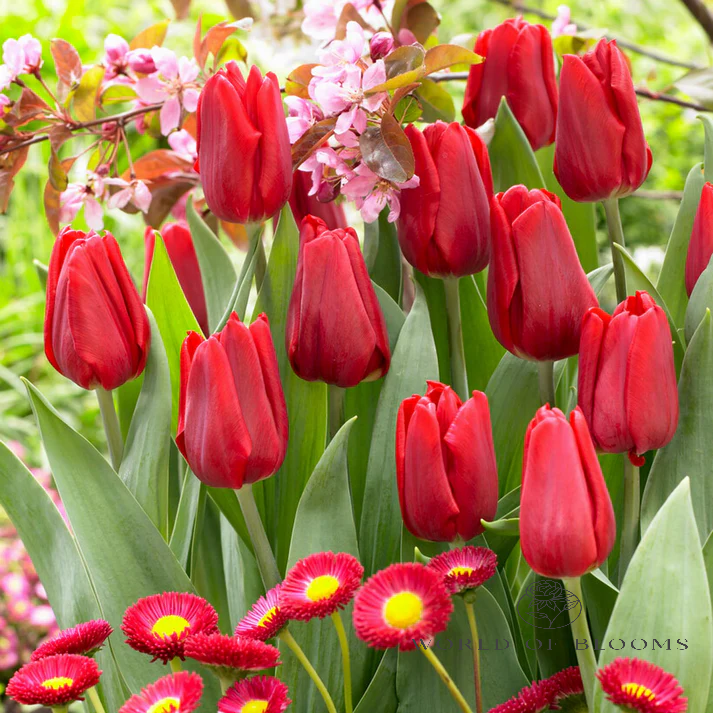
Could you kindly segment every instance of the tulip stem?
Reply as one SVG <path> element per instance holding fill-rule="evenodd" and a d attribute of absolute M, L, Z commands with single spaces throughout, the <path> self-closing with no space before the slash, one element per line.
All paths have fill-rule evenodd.
<path fill-rule="evenodd" d="M 87 690 L 87 695 L 89 698 L 96 713 L 105 713 L 105 710 L 102 704 L 97 691 L 96 687 L 92 687 Z"/>
<path fill-rule="evenodd" d="M 111 391 L 98 386 L 96 392 L 111 461 L 114 470 L 118 472 L 122 460 L 124 445 L 120 426 Z"/>
<path fill-rule="evenodd" d="M 539 390 L 541 405 L 549 404 L 551 407 L 555 407 L 556 403 L 555 393 L 554 366 L 554 361 L 541 361 L 537 362 L 538 372 Z"/>
<path fill-rule="evenodd" d="M 263 227 L 262 223 L 249 223 L 245 226 L 248 237 L 249 243 L 256 243 L 255 281 L 256 287 L 258 293 L 259 293 L 267 268 L 267 262 L 262 235 L 263 231 Z M 248 248 L 248 255 L 253 252 Z"/>
<path fill-rule="evenodd" d="M 344 408 L 346 392 L 344 388 L 329 384 L 328 391 L 329 440 L 333 439 L 336 434 L 342 426 L 344 419 Z"/>
<path fill-rule="evenodd" d="M 588 710 L 594 711 L 593 695 L 597 666 L 596 656 L 593 649 L 594 643 L 591 637 L 587 620 L 587 615 L 580 577 L 563 578 L 563 583 L 566 589 L 577 597 L 582 606 L 579 613 L 576 607 L 569 610 L 570 624 L 584 689 Z M 584 648 L 579 647 L 580 638 L 583 642 Z"/>
<path fill-rule="evenodd" d="M 623 523 L 620 544 L 619 567 L 619 583 L 620 587 L 636 547 L 638 538 L 640 511 L 640 487 L 639 468 L 631 463 L 630 459 L 625 454 L 624 459 L 624 500 Z"/>
<path fill-rule="evenodd" d="M 245 484 L 236 491 L 237 496 L 253 546 L 257 562 L 265 588 L 270 589 L 276 586 L 281 580 L 280 573 L 259 513 L 255 500 L 251 484 Z"/>
<path fill-rule="evenodd" d="M 331 616 L 336 630 L 340 645 L 343 663 L 344 693 L 345 709 L 346 713 L 353 713 L 351 669 L 349 647 L 345 628 L 339 611 L 334 611 Z"/>
<path fill-rule="evenodd" d="M 468 599 L 471 593 L 466 594 L 464 601 L 465 606 L 470 628 L 473 651 L 474 674 L 475 686 L 476 713 L 482 713 L 483 709 L 482 696 L 482 689 L 480 667 L 479 638 L 474 608 L 475 592 L 472 595 L 472 601 Z"/>
<path fill-rule="evenodd" d="M 619 207 L 618 198 L 603 200 L 602 203 L 606 216 L 614 272 L 617 302 L 619 303 L 626 299 L 627 295 L 627 287 L 625 267 L 623 257 L 619 250 L 616 249 L 615 244 L 625 247 L 625 242 Z"/>
<path fill-rule="evenodd" d="M 434 652 L 424 644 L 420 643 L 418 647 L 426 657 L 435 669 L 441 679 L 446 686 L 461 710 L 465 713 L 474 713 L 462 694 Z"/>
<path fill-rule="evenodd" d="M 445 293 L 446 308 L 448 323 L 448 329 L 450 352 L 451 382 L 454 389 L 461 399 L 467 400 L 469 396 L 462 328 L 459 288 L 459 278 L 445 278 L 443 281 Z"/>
<path fill-rule="evenodd" d="M 277 636 L 288 646 L 304 668 L 314 683 L 321 695 L 329 712 L 330 713 L 336 713 L 336 707 L 324 683 L 302 649 L 289 631 L 285 627 Z"/>

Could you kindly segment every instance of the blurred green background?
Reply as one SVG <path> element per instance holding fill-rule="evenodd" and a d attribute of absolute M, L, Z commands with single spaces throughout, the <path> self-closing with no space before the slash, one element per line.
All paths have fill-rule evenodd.
<path fill-rule="evenodd" d="M 48 261 L 53 239 L 44 217 L 42 195 L 47 175 L 48 145 L 33 146 L 24 169 L 19 173 L 7 215 L 0 215 L 0 439 L 19 439 L 37 459 L 40 451 L 20 375 L 34 381 L 68 420 L 95 443 L 103 441 L 95 399 L 52 371 L 44 356 L 42 342 L 44 294 L 32 260 Z M 702 159 L 703 131 L 695 111 L 643 98 L 640 103 L 646 134 L 654 155 L 654 166 L 642 190 L 648 198 L 633 196 L 621 202 L 627 241 L 644 270 L 655 276 L 678 206 L 677 199 L 651 197 L 651 192 L 680 192 L 691 166 Z M 0 41 L 30 32 L 44 43 L 47 78 L 52 79 L 48 40 L 59 36 L 74 44 L 86 64 L 101 60 L 105 35 L 113 32 L 130 39 L 148 25 L 176 15 L 170 1 L 102 0 L 98 2 L 51 0 L 0 0 Z M 708 39 L 681 3 L 670 0 L 581 0 L 571 3 L 572 19 L 685 61 L 709 65 Z M 261 20 L 245 41 L 251 60 L 284 76 L 292 67 L 313 57 L 311 44 L 299 32 L 299 10 Z M 431 0 L 443 18 L 438 34 L 442 42 L 495 25 L 515 13 L 491 0 Z M 229 16 L 228 6 L 239 12 L 243 2 L 216 0 L 192 0 L 188 19 L 171 22 L 166 45 L 180 54 L 189 54 L 196 21 L 202 13 L 204 29 Z M 112 210 L 106 217 L 106 227 L 116 235 L 135 278 L 140 282 L 143 266 L 143 226 L 141 218 Z M 656 91 L 671 91 L 673 83 L 687 71 L 630 52 L 635 84 L 644 84 Z M 161 144 L 160 140 L 136 136 L 132 140 L 136 156 Z M 530 5 L 556 15 L 558 2 L 531 1 Z M 453 82 L 449 85 L 459 105 L 463 87 Z M 603 216 L 600 216 L 600 247 L 604 248 Z"/>

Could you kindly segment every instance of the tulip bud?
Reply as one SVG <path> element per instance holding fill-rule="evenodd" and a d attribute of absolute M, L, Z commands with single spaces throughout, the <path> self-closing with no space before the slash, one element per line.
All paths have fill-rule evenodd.
<path fill-rule="evenodd" d="M 191 331 L 183 343 L 181 354 L 181 378 L 178 425 L 176 442 L 194 474 L 208 486 L 238 489 L 244 485 L 272 476 L 284 461 L 288 438 L 288 419 L 276 355 L 267 317 L 263 313 L 248 327 L 232 312 L 224 329 L 207 339 Z"/>
<path fill-rule="evenodd" d="M 342 387 L 349 387 L 382 377 L 388 370 L 390 362 L 390 348 L 384 318 L 365 265 L 356 233 L 352 228 L 329 230 L 321 219 L 308 215 L 302 223 L 296 276 L 287 316 L 286 345 L 288 356 L 294 372 L 301 378 L 310 381 L 319 380 Z"/>
<path fill-rule="evenodd" d="M 697 281 L 708 265 L 713 254 L 713 184 L 706 182 L 703 187 L 695 218 L 688 248 L 685 272 L 685 280 L 686 292 L 690 298 Z"/>
<path fill-rule="evenodd" d="M 497 114 L 502 97 L 506 98 L 508 105 L 535 151 L 554 142 L 558 100 L 552 41 L 548 31 L 543 25 L 533 25 L 518 17 L 509 19 L 495 28 L 483 31 L 477 38 L 474 51 L 485 58 L 484 62 L 471 66 L 467 83 L 462 111 L 465 123 L 475 129 Z"/>
<path fill-rule="evenodd" d="M 198 161 L 196 167 L 200 172 L 206 200 L 211 210 L 218 218 L 231 222 L 242 223 L 263 221 L 278 212 L 289 198 L 292 178 L 291 150 L 278 81 L 274 74 L 269 73 L 263 78 L 258 68 L 253 65 L 246 81 L 236 63 L 232 60 L 208 80 L 200 96 L 197 114 Z"/>
<path fill-rule="evenodd" d="M 509 351 L 522 358 L 542 361 L 563 359 L 578 353 L 582 319 L 587 310 L 599 304 L 580 264 L 573 241 L 562 212 L 559 197 L 543 189 L 529 190 L 520 184 L 495 196 L 491 203 L 492 255 L 488 278 L 488 293 L 487 304 L 490 323 L 496 338 Z"/>
<path fill-rule="evenodd" d="M 370 55 L 372 60 L 376 61 L 383 58 L 389 54 L 394 47 L 394 36 L 389 32 L 377 32 L 372 37 L 370 41 Z"/>
<path fill-rule="evenodd" d="M 491 171 L 486 145 L 476 132 L 455 122 L 449 124 L 439 121 L 420 132 L 412 123 L 405 130 L 415 155 L 415 172 L 420 178 L 419 186 L 404 190 L 400 193 L 401 209 L 398 224 L 398 237 L 404 256 L 415 267 L 428 276 L 462 276 L 479 272 L 487 266 L 490 254 L 489 243 L 490 217 L 489 201 L 493 194 Z"/>
<path fill-rule="evenodd" d="M 496 513 L 498 497 L 498 479 L 488 402 L 485 394 L 477 391 L 464 404 L 450 386 L 429 381 L 426 396 L 415 395 L 403 401 L 398 411 L 396 434 L 396 459 L 397 481 L 402 516 L 407 529 L 418 538 L 449 543 L 459 536 L 466 541 L 484 532 L 480 519 L 492 520 Z"/>
<path fill-rule="evenodd" d="M 540 408 L 528 427 L 525 439 L 520 514 L 520 541 L 523 556 L 532 569 L 540 575 L 551 578 L 578 577 L 599 567 L 610 554 L 616 538 L 616 524 L 610 497 L 583 414 L 578 407 L 570 414 L 569 422 L 561 410 L 547 406 Z"/>
<path fill-rule="evenodd" d="M 210 333 L 208 322 L 206 299 L 198 260 L 190 231 L 187 224 L 182 221 L 172 223 L 166 223 L 160 231 L 170 260 L 187 301 L 204 335 Z M 155 243 L 155 230 L 148 225 L 144 233 L 145 246 L 145 257 L 143 287 L 143 298 L 145 302 Z"/>
<path fill-rule="evenodd" d="M 289 202 L 296 222 L 299 226 L 307 215 L 312 215 L 323 220 L 331 231 L 338 228 L 347 229 L 347 222 L 343 206 L 331 200 L 327 202 L 320 201 L 318 195 L 309 195 L 312 185 L 311 174 L 301 171 L 295 171 L 293 176 L 292 191 Z"/>
<path fill-rule="evenodd" d="M 646 292 L 640 291 L 624 300 L 611 316 L 597 308 L 589 310 L 583 320 L 579 355 L 578 400 L 596 446 L 604 451 L 618 453 L 629 452 L 633 462 L 640 465 L 635 456 L 665 446 L 672 438 L 676 429 L 679 411 L 677 385 L 671 334 L 665 313 Z"/>
<path fill-rule="evenodd" d="M 636 190 L 646 178 L 652 165 L 652 154 L 644 136 L 642 124 L 630 71 L 624 56 L 613 41 L 602 39 L 594 48 L 583 56 L 565 55 L 560 76 L 560 107 L 557 121 L 554 172 L 561 186 L 569 197 L 577 201 L 597 201 L 624 196 Z"/>
<path fill-rule="evenodd" d="M 99 386 L 106 390 L 112 390 L 141 374 L 145 366 L 150 342 L 150 325 L 141 300 L 123 259 L 116 239 L 108 231 L 102 238 L 93 231 L 86 233 L 66 226 L 59 234 L 53 248 L 48 268 L 44 339 L 46 356 L 56 370 L 83 388 L 92 389 Z"/>

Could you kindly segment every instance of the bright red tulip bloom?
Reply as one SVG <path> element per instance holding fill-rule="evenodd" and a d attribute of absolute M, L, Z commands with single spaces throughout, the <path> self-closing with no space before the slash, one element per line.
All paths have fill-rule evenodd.
<path fill-rule="evenodd" d="M 625 58 L 614 42 L 603 39 L 581 58 L 575 55 L 564 55 L 560 78 L 560 103 L 557 121 L 554 166 L 555 175 L 568 196 L 577 201 L 596 201 L 625 196 L 636 190 L 646 178 L 652 165 L 652 153 L 645 139 L 632 78 Z"/>
<path fill-rule="evenodd" d="M 665 446 L 672 438 L 677 427 L 679 411 L 677 384 L 671 333 L 665 313 L 646 292 L 640 291 L 622 302 L 611 316 L 598 308 L 588 311 L 583 320 L 579 357 L 578 400 L 596 446 L 604 451 L 618 453 L 629 452 L 635 463 L 639 454 Z"/>
<path fill-rule="evenodd" d="M 480 33 L 476 41 L 474 51 L 485 58 L 485 62 L 471 66 L 466 88 L 462 112 L 466 125 L 476 128 L 497 114 L 502 97 L 506 98 L 508 104 L 535 151 L 554 142 L 558 100 L 552 41 L 549 32 L 544 26 L 531 24 L 518 17 L 509 19 L 493 29 L 488 29 Z"/>
<path fill-rule="evenodd" d="M 540 408 L 527 429 L 524 447 L 520 518 L 520 533 L 522 553 L 530 567 L 540 575 L 551 578 L 578 577 L 598 567 L 608 557 L 615 542 L 615 519 L 611 501 L 584 415 L 578 407 L 570 414 L 569 422 L 561 410 L 546 405 Z"/>
<path fill-rule="evenodd" d="M 267 317 L 262 313 L 248 328 L 233 312 L 223 330 L 206 339 L 191 331 L 184 341 L 181 353 L 181 378 L 178 425 L 176 443 L 196 476 L 208 486 L 238 489 L 244 485 L 272 476 L 280 468 L 285 456 L 288 437 L 288 419 L 276 355 Z"/>
<path fill-rule="evenodd" d="M 197 256 L 190 231 L 187 224 L 182 221 L 172 223 L 166 223 L 160 230 L 168 255 L 186 299 L 204 334 L 210 334 L 208 322 L 207 308 L 201 273 Z M 143 285 L 143 299 L 146 299 L 149 276 L 153 258 L 155 243 L 155 231 L 151 226 L 147 226 L 144 233 L 145 247 L 145 255 Z"/>
<path fill-rule="evenodd" d="M 487 266 L 490 254 L 489 245 L 490 216 L 489 201 L 493 194 L 493 188 L 490 164 L 486 145 L 476 132 L 455 122 L 449 124 L 439 121 L 425 128 L 423 133 L 412 124 L 405 129 L 415 155 L 415 170 L 420 180 L 419 186 L 400 192 L 401 209 L 398 221 L 398 238 L 404 255 L 411 264 L 427 276 L 462 276 L 479 272 Z"/>
<path fill-rule="evenodd" d="M 109 232 L 101 237 L 93 231 L 86 233 L 66 226 L 60 233 L 53 247 L 48 269 L 44 331 L 45 354 L 56 370 L 86 390 L 101 387 L 110 391 L 139 376 L 144 369 L 150 342 L 150 326 L 144 307 L 123 259 L 118 243 Z"/>
<path fill-rule="evenodd" d="M 491 265 L 488 274 L 488 316 L 495 336 L 504 347 L 519 357 L 534 360 L 559 360 L 578 353 L 582 318 L 589 308 L 598 306 L 597 298 L 582 268 L 557 196 L 543 189 L 529 190 L 520 184 L 495 196 L 491 203 L 492 247 Z"/>
<path fill-rule="evenodd" d="M 348 226 L 343 205 L 333 200 L 325 203 L 318 200 L 317 195 L 309 195 L 312 185 L 311 173 L 299 171 L 294 171 L 292 187 L 289 203 L 296 222 L 299 226 L 307 215 L 312 215 L 323 220 L 329 230 L 346 229 Z"/>
<path fill-rule="evenodd" d="M 484 393 L 476 391 L 464 404 L 452 388 L 438 382 L 428 382 L 426 396 L 415 395 L 404 400 L 398 410 L 396 434 L 396 463 L 398 491 L 403 520 L 410 532 L 419 538 L 433 541 L 452 542 L 458 535 L 466 541 L 484 532 L 480 519 L 492 520 L 496 512 L 498 496 L 498 480 L 488 401 Z"/>
<path fill-rule="evenodd" d="M 356 233 L 352 228 L 329 230 L 322 220 L 310 215 L 305 218 L 300 229 L 300 244 L 296 276 L 289 306 L 286 333 L 286 348 L 293 370 L 299 377 L 308 381 L 319 380 L 342 387 L 353 387 L 362 381 L 380 378 L 388 371 L 391 355 L 384 317 L 367 271 Z"/>
<path fill-rule="evenodd" d="M 199 99 L 197 114 L 197 132 L 198 160 L 196 167 L 200 174 L 206 200 L 211 210 L 218 218 L 231 222 L 242 223 L 263 221 L 278 212 L 289 198 L 292 179 L 291 150 L 278 81 L 274 73 L 269 73 L 263 78 L 258 68 L 253 65 L 245 81 L 236 61 L 230 61 L 206 82 Z"/>
<path fill-rule="evenodd" d="M 688 248 L 685 272 L 685 284 L 687 293 L 690 298 L 697 281 L 708 265 L 713 254 L 713 184 L 706 182 L 703 187 L 695 218 Z"/>

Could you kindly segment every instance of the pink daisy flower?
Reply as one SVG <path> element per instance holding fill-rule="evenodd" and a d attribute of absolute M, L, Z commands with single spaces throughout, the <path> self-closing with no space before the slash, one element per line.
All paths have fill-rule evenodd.
<path fill-rule="evenodd" d="M 198 707 L 203 689 L 203 683 L 201 678 L 198 674 L 184 671 L 164 676 L 154 683 L 142 689 L 140 694 L 134 695 L 120 708 L 119 713 L 190 713 Z"/>
<path fill-rule="evenodd" d="M 280 610 L 289 619 L 307 621 L 315 617 L 323 618 L 345 607 L 352 599 L 360 584 L 364 572 L 362 565 L 351 555 L 344 553 L 323 552 L 311 555 L 297 562 L 287 574 L 281 586 L 279 597 Z"/>
<path fill-rule="evenodd" d="M 251 609 L 237 625 L 234 635 L 265 641 L 276 636 L 287 623 L 287 619 L 279 605 L 280 586 L 279 584 L 258 599 Z"/>
<path fill-rule="evenodd" d="M 253 678 L 242 680 L 232 686 L 218 703 L 218 713 L 282 713 L 292 701 L 287 697 L 288 689 L 286 685 L 274 677 L 258 676 Z"/>
<path fill-rule="evenodd" d="M 466 546 L 461 548 L 448 551 L 436 556 L 429 562 L 428 567 L 432 568 L 442 577 L 443 581 L 450 593 L 457 594 L 479 587 L 495 574 L 497 566 L 497 555 L 490 549 L 483 547 Z"/>
<path fill-rule="evenodd" d="M 76 626 L 62 631 L 54 637 L 43 642 L 31 655 L 31 660 L 35 661 L 50 656 L 60 654 L 80 654 L 88 656 L 92 656 L 100 650 L 109 636 L 112 632 L 112 628 L 107 621 L 100 619 L 81 623 Z"/>
<path fill-rule="evenodd" d="M 571 696 L 580 696 L 581 700 L 584 701 L 584 688 L 579 666 L 572 666 L 561 671 L 555 674 L 549 679 L 555 686 L 556 692 L 552 706 L 553 709 L 562 708 L 559 704 L 565 701 Z"/>
<path fill-rule="evenodd" d="M 417 563 L 394 564 L 371 577 L 357 594 L 354 605 L 353 620 L 357 636 L 371 646 L 380 649 L 398 647 L 402 651 L 413 650 L 423 640 L 428 640 L 446 629 L 453 607 L 449 594 L 438 573 L 434 570 Z"/>

